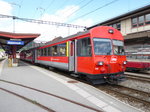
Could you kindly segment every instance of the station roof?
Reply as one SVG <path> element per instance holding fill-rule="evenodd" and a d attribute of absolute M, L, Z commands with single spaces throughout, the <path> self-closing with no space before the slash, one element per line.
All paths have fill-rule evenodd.
<path fill-rule="evenodd" d="M 24 33 L 16 33 L 4 32 L 0 31 L 0 44 L 1 46 L 6 52 L 11 50 L 13 45 L 9 45 L 7 42 L 10 40 L 15 41 L 23 41 L 24 44 L 22 45 L 15 45 L 17 46 L 17 50 L 18 50 L 27 44 L 32 41 L 39 36 L 40 36 L 40 34 L 36 34 Z"/>

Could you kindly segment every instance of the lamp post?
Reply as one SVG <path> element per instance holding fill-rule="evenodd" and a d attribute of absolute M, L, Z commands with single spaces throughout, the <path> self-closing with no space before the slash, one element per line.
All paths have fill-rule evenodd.
<path fill-rule="evenodd" d="M 14 15 L 13 17 L 13 33 L 15 33 L 15 21 L 16 17 Z"/>

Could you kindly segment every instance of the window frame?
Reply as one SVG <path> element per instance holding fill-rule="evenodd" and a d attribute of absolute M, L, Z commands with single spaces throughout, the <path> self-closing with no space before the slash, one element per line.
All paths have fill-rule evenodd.
<path fill-rule="evenodd" d="M 139 18 L 135 17 L 131 19 L 132 23 L 132 28 L 134 28 L 138 27 L 138 19 Z M 134 21 L 132 20 L 136 19 L 136 20 L 135 24 Z"/>
<path fill-rule="evenodd" d="M 113 39 L 112 41 L 113 49 L 113 53 L 114 55 L 125 55 L 125 52 L 124 41 Z M 122 47 L 124 51 L 123 54 L 119 54 L 121 53 L 117 54 L 119 53 L 116 54 L 115 52 L 115 49 L 116 45 L 118 47 Z M 118 42 L 116 41 L 121 42 L 122 45 L 113 44 L 115 43 L 113 42 Z"/>
<path fill-rule="evenodd" d="M 52 56 L 52 47 L 47 47 L 47 56 Z"/>
<path fill-rule="evenodd" d="M 138 26 L 141 27 L 139 26 L 144 26 L 145 24 L 145 19 L 144 15 L 140 16 L 138 18 Z M 142 17 L 142 21 L 140 20 Z"/>
<path fill-rule="evenodd" d="M 92 57 L 92 46 L 91 46 L 91 38 L 90 37 L 85 37 L 77 40 L 77 55 L 78 57 Z M 81 46 L 82 47 L 83 43 L 81 43 L 81 41 L 85 40 L 85 39 L 89 39 L 89 40 L 86 40 L 90 42 L 90 45 L 89 44 L 87 49 L 86 52 L 89 49 L 89 52 L 91 51 L 91 53 L 88 54 L 85 54 L 85 55 L 81 55 L 81 52 L 82 52 Z M 80 43 L 81 43 L 81 44 Z M 80 45 L 79 44 L 80 44 Z"/>
<path fill-rule="evenodd" d="M 145 14 L 145 25 L 150 25 L 150 18 L 149 18 L 148 22 L 146 16 L 149 15 L 150 17 L 150 12 L 149 14 Z"/>
<path fill-rule="evenodd" d="M 51 46 L 52 56 L 55 56 L 53 57 L 58 56 L 59 56 L 58 47 L 58 43 L 57 45 Z M 55 51 L 56 49 L 56 53 Z M 56 47 L 56 48 L 55 49 L 55 47 Z M 54 54 L 55 53 L 57 54 Z"/>
<path fill-rule="evenodd" d="M 132 26 L 132 28 L 137 28 L 142 26 L 150 25 L 150 13 L 144 14 L 144 15 L 141 15 L 131 18 L 131 26 Z M 136 24 L 133 23 L 133 19 L 136 19 L 137 23 Z M 143 17 L 143 20 L 141 22 L 140 17 Z M 147 17 L 147 16 L 149 16 Z M 149 17 L 149 18 L 148 18 Z"/>
<path fill-rule="evenodd" d="M 64 57 L 68 56 L 67 55 L 67 43 L 66 42 L 64 43 L 58 44 L 58 48 L 59 56 Z M 65 53 L 63 54 L 62 55 L 60 49 L 63 48 L 64 49 L 65 47 Z M 66 45 L 62 47 L 61 45 L 64 44 Z"/>
<path fill-rule="evenodd" d="M 121 31 L 121 22 L 120 21 L 112 24 L 107 25 L 110 26 L 120 31 Z"/>
<path fill-rule="evenodd" d="M 101 55 L 112 55 L 113 51 L 112 40 L 109 38 L 102 38 L 94 37 L 93 40 L 93 45 L 94 49 L 93 47 L 94 51 L 94 54 L 98 56 Z M 110 44 L 111 50 L 110 54 L 96 54 L 95 51 L 95 47 L 94 40 L 95 38 L 100 39 L 105 39 L 110 40 Z"/>

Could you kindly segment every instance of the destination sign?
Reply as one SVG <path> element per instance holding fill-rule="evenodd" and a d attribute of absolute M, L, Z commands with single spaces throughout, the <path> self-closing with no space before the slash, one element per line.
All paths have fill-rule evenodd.
<path fill-rule="evenodd" d="M 7 43 L 9 45 L 24 45 L 24 41 L 20 41 L 8 40 Z"/>

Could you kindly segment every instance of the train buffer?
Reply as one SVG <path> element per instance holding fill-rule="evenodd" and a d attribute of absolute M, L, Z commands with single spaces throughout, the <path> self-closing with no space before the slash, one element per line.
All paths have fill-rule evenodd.
<path fill-rule="evenodd" d="M 36 66 L 20 61 L 19 61 L 18 65 L 20 66 L 16 67 L 8 67 L 7 65 L 7 61 L 9 60 L 4 60 L 1 62 L 0 71 L 0 111 L 3 112 L 28 112 L 26 111 L 34 112 L 32 111 L 41 112 L 76 112 L 98 112 L 96 111 L 103 112 L 139 112 L 141 111 L 137 109 L 119 101 L 101 91 L 90 85 L 86 84 L 82 82 L 76 81 L 65 76 L 51 71 L 47 69 Z"/>

